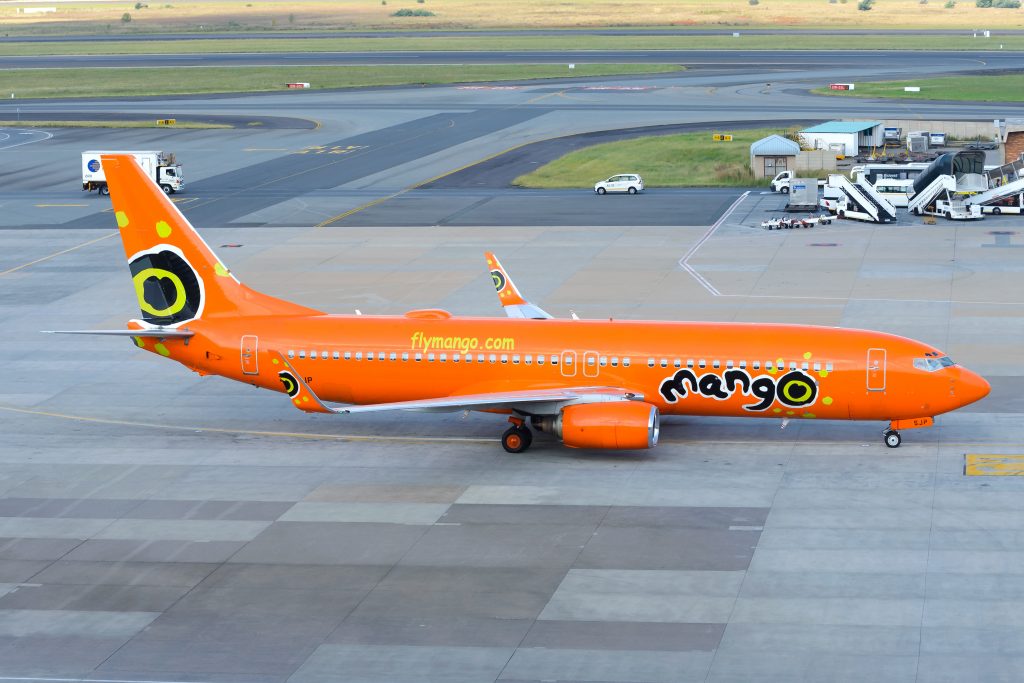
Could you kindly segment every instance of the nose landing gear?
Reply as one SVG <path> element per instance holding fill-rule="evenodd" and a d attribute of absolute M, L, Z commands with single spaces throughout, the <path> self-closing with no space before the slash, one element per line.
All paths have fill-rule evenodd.
<path fill-rule="evenodd" d="M 513 453 L 520 453 L 526 451 L 532 443 L 532 433 L 521 418 L 510 417 L 509 421 L 513 425 L 502 434 L 501 439 L 502 446 L 506 452 Z"/>
<path fill-rule="evenodd" d="M 901 444 L 901 436 L 899 431 L 888 429 L 883 432 L 883 437 L 885 445 L 890 448 L 898 448 Z"/>

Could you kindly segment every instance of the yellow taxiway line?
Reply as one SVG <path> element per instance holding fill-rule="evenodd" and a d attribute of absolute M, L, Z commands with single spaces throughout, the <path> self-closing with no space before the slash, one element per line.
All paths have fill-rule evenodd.
<path fill-rule="evenodd" d="M 0 272 L 0 276 L 7 275 L 54 258 L 61 255 L 65 254 L 110 238 L 119 234 L 115 232 L 100 237 L 57 252 L 51 254 L 43 257 Z"/>
<path fill-rule="evenodd" d="M 1024 476 L 1024 455 L 987 454 L 967 453 L 965 457 L 964 474 L 968 476 Z"/>

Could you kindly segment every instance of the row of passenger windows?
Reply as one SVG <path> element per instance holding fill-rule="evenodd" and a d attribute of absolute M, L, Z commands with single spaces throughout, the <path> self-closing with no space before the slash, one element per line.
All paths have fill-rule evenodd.
<path fill-rule="evenodd" d="M 289 350 L 287 354 L 289 359 L 304 359 L 372 361 L 397 361 L 434 362 L 473 363 L 495 362 L 541 366 L 547 364 L 555 366 L 562 364 L 569 366 L 574 365 L 574 355 L 512 354 L 461 354 L 406 352 L 356 352 Z M 583 362 L 589 367 L 597 365 L 601 367 L 631 367 L 630 357 L 601 356 L 585 353 Z M 833 371 L 833 363 L 825 363 L 789 362 L 789 370 L 796 370 Z M 681 359 L 647 358 L 648 368 L 682 368 L 684 363 Z M 684 362 L 687 369 L 704 368 L 722 369 L 723 362 L 719 360 L 689 359 Z M 739 361 L 728 360 L 724 362 L 725 369 L 762 370 L 761 361 Z M 767 361 L 762 365 L 765 370 L 786 370 L 785 362 Z"/>

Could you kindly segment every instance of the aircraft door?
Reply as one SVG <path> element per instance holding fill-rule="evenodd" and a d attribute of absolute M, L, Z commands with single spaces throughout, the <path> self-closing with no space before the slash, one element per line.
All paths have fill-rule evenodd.
<path fill-rule="evenodd" d="M 562 351 L 560 362 L 562 376 L 571 377 L 576 375 L 576 351 Z"/>
<path fill-rule="evenodd" d="M 258 344 L 258 337 L 254 335 L 244 335 L 241 339 L 241 362 L 243 374 L 250 375 L 254 375 L 258 374 L 258 362 L 257 358 Z"/>
<path fill-rule="evenodd" d="M 597 352 L 591 351 L 586 351 L 583 355 L 583 374 L 587 377 L 596 378 L 599 373 L 599 360 Z"/>
<path fill-rule="evenodd" d="M 879 348 L 869 348 L 867 354 L 866 387 L 868 391 L 885 391 L 886 385 L 886 350 Z"/>

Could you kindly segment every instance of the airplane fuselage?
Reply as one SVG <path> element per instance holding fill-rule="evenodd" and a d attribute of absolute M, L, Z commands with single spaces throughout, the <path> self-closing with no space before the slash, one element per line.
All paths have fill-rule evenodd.
<path fill-rule="evenodd" d="M 988 386 L 973 373 L 954 364 L 929 370 L 914 363 L 943 356 L 929 345 L 895 335 L 861 330 L 798 325 L 600 320 L 528 320 L 452 317 L 442 311 L 418 311 L 402 316 L 317 316 L 267 319 L 259 317 L 196 320 L 188 325 L 197 334 L 189 340 L 164 340 L 165 352 L 198 372 L 220 375 L 277 391 L 283 388 L 267 354 L 273 349 L 281 353 L 323 401 L 360 404 L 415 400 L 434 397 L 556 387 L 623 387 L 640 394 L 664 414 L 812 419 L 914 420 L 947 412 L 983 396 Z M 144 348 L 154 351 L 154 340 L 140 340 Z"/>

